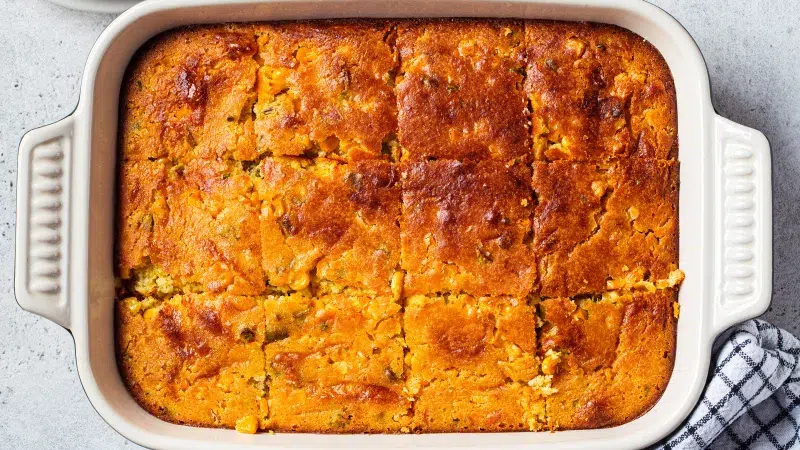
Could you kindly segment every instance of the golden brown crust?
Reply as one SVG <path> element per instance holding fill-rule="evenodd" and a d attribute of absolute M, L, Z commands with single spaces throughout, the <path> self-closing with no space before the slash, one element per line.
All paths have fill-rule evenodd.
<path fill-rule="evenodd" d="M 527 384 L 539 375 L 539 359 L 536 355 L 536 317 L 534 308 L 523 300 L 510 297 L 475 297 L 462 294 L 441 296 L 411 296 L 406 301 L 404 324 L 405 337 L 409 350 L 406 360 L 409 367 L 408 391 L 415 399 L 414 429 L 434 432 L 468 430 L 479 431 L 508 431 L 518 429 L 538 429 L 542 424 L 538 418 L 538 412 L 544 409 L 543 397 Z"/>
<path fill-rule="evenodd" d="M 143 161 L 126 165 L 141 174 L 159 174 L 150 182 L 140 179 L 126 168 L 121 172 L 130 182 L 121 182 L 123 199 L 137 192 L 148 191 L 148 195 L 139 195 L 143 199 L 120 208 L 127 218 L 122 221 L 120 247 L 118 251 L 120 266 L 119 274 L 124 279 L 133 276 L 139 286 L 143 286 L 143 277 L 157 276 L 168 279 L 170 284 L 183 291 L 226 292 L 243 295 L 257 295 L 264 292 L 265 284 L 261 266 L 261 248 L 258 213 L 259 204 L 255 199 L 252 180 L 237 162 L 195 159 L 185 164 L 170 165 L 161 161 Z M 136 239 L 127 238 L 138 223 L 140 228 L 149 224 L 152 229 Z M 153 295 L 157 292 L 135 288 L 141 295 Z"/>
<path fill-rule="evenodd" d="M 168 157 L 174 160 L 197 158 L 211 159 L 221 157 L 249 160 L 256 158 L 252 118 L 250 113 L 255 99 L 255 83 L 258 64 L 253 57 L 257 48 L 252 26 L 244 25 L 221 25 L 183 28 L 166 32 L 156 37 L 143 48 L 128 69 L 122 92 L 121 107 L 121 135 L 122 157 L 127 160 L 144 160 L 148 158 Z"/>
<path fill-rule="evenodd" d="M 316 432 L 396 432 L 408 424 L 411 402 L 404 393 L 403 340 L 401 326 L 401 307 L 389 297 L 370 297 L 350 295 L 328 295 L 313 298 L 299 293 L 286 296 L 269 296 L 265 302 L 267 339 L 265 348 L 268 373 L 270 377 L 270 427 L 278 430 Z"/>
<path fill-rule="evenodd" d="M 542 331 L 542 351 L 556 352 L 561 356 L 558 371 L 553 379 L 553 387 L 558 391 L 547 398 L 548 425 L 553 429 L 601 428 L 618 425 L 632 420 L 649 410 L 662 395 L 671 374 L 675 356 L 676 320 L 672 306 L 677 300 L 677 290 L 665 289 L 655 293 L 637 292 L 631 295 L 616 296 L 604 295 L 602 300 L 571 301 L 563 298 L 548 299 L 542 303 L 544 324 Z"/>
<path fill-rule="evenodd" d="M 537 431 L 543 426 L 533 414 L 526 409 L 530 403 L 534 404 L 536 410 L 544 411 L 544 399 L 535 398 L 528 386 L 517 383 L 487 388 L 465 384 L 455 384 L 448 381 L 435 381 L 421 389 L 415 403 L 413 426 L 415 431 L 435 433 L 448 432 L 490 432 Z"/>
<path fill-rule="evenodd" d="M 524 63 L 523 58 L 523 27 L 521 21 L 501 20 L 458 20 L 420 21 L 399 22 L 397 36 L 397 46 L 401 62 L 401 68 L 397 87 L 400 141 L 403 146 L 403 160 L 420 161 L 432 159 L 449 159 L 464 160 L 493 158 L 504 162 L 525 157 L 529 154 L 528 119 L 526 103 L 522 90 Z"/>
<path fill-rule="evenodd" d="M 541 294 L 547 297 L 576 295 L 634 286 L 641 282 L 655 283 L 669 279 L 672 272 L 677 269 L 677 203 L 679 167 L 677 162 L 649 159 L 630 159 L 611 164 L 583 163 L 564 161 L 534 164 L 533 187 L 538 199 L 534 220 L 534 243 L 540 270 Z"/>
<path fill-rule="evenodd" d="M 194 160 L 186 164 L 182 169 L 183 176 L 170 186 L 167 203 L 169 210 L 168 218 L 163 227 L 163 233 L 157 233 L 153 242 L 158 251 L 158 257 L 153 259 L 154 263 L 163 265 L 166 271 L 185 283 L 198 283 L 204 290 L 212 292 L 226 291 L 247 295 L 256 295 L 264 292 L 265 286 L 263 274 L 260 269 L 261 246 L 258 237 L 258 203 L 254 201 L 252 180 L 238 165 L 217 161 Z"/>
<path fill-rule="evenodd" d="M 271 285 L 283 289 L 289 288 L 301 290 L 311 282 L 327 290 L 339 291 L 346 288 L 356 288 L 379 294 L 389 294 L 392 277 L 399 264 L 400 253 L 398 220 L 400 212 L 399 174 L 395 166 L 382 161 L 363 161 L 348 165 L 339 165 L 320 160 L 313 164 L 300 158 L 266 158 L 261 167 L 262 178 L 258 183 L 259 196 L 264 205 L 261 216 L 261 230 L 263 254 L 263 266 Z"/>
<path fill-rule="evenodd" d="M 537 376 L 539 361 L 535 356 L 536 344 L 536 317 L 533 309 L 525 300 L 511 297 L 475 297 L 464 294 L 451 294 L 442 296 L 429 296 L 415 295 L 406 299 L 404 322 L 405 338 L 410 350 L 409 357 L 412 378 L 418 378 L 417 382 L 422 384 L 436 380 L 462 381 L 489 387 L 497 386 L 505 383 L 507 379 L 525 383 Z"/>
<path fill-rule="evenodd" d="M 393 87 L 397 58 L 391 41 L 394 35 L 391 24 L 377 21 L 319 21 L 257 25 L 259 55 L 263 62 L 259 74 L 255 129 L 258 139 L 259 154 L 276 155 L 294 155 L 313 154 L 345 161 L 392 158 L 389 142 L 397 133 L 397 110 Z"/>
<path fill-rule="evenodd" d="M 467 432 L 594 428 L 623 424 L 648 410 L 663 393 L 674 362 L 677 288 L 684 276 L 677 268 L 677 201 L 678 177 L 675 90 L 667 65 L 656 49 L 635 34 L 610 25 L 493 19 L 422 19 L 282 22 L 184 27 L 156 36 L 134 57 L 121 90 L 117 258 L 117 350 L 124 381 L 138 402 L 152 414 L 178 424 L 235 428 L 243 432 L 390 433 Z"/>
<path fill-rule="evenodd" d="M 530 245 L 532 204 L 530 187 L 524 182 L 530 174 L 529 168 L 519 165 L 508 167 L 502 162 L 493 160 L 463 163 L 449 160 L 410 163 L 403 165 L 403 211 L 401 221 L 402 267 L 406 272 L 405 289 L 407 295 L 443 292 L 464 292 L 476 295 L 507 295 L 525 296 L 535 288 L 536 277 L 533 249 Z"/>
<path fill-rule="evenodd" d="M 117 302 L 117 337 L 120 368 L 127 386 L 139 404 L 151 413 L 166 421 L 184 424 L 232 428 L 238 419 L 247 416 L 255 416 L 262 420 L 266 418 L 264 355 L 261 349 L 264 338 L 264 313 L 260 302 L 252 298 L 224 295 L 220 296 L 189 294 L 175 296 L 164 301 L 127 299 Z"/>
<path fill-rule="evenodd" d="M 130 278 L 132 268 L 146 265 L 151 255 L 151 246 L 156 217 L 152 214 L 157 209 L 157 204 L 166 205 L 166 184 L 168 172 L 170 166 L 164 159 L 154 161 L 134 161 L 123 163 L 120 167 L 118 182 L 117 237 L 117 265 L 119 275 L 123 278 Z"/>
<path fill-rule="evenodd" d="M 588 23 L 528 21 L 525 26 L 525 38 L 527 49 L 527 67 L 526 90 L 532 106 L 532 133 L 536 158 L 540 160 L 557 160 L 562 159 L 596 161 L 628 156 L 673 159 L 677 156 L 677 110 L 674 84 L 668 68 L 659 52 L 641 37 L 617 26 Z"/>

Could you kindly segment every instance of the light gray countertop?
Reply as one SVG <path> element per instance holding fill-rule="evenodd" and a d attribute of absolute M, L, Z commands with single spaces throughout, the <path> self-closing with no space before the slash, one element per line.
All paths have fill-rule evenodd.
<path fill-rule="evenodd" d="M 0 252 L 7 262 L 0 267 L 0 448 L 100 448 L 135 447 L 106 425 L 87 401 L 76 373 L 73 342 L 68 331 L 19 309 L 13 294 L 13 244 L 15 204 L 16 157 L 19 139 L 26 130 L 56 121 L 70 113 L 78 102 L 81 72 L 92 43 L 114 16 L 75 12 L 38 0 L 0 0 Z M 795 58 L 800 47 L 800 2 L 777 0 L 742 1 L 714 0 L 652 0 L 675 16 L 695 38 L 705 57 L 711 76 L 714 106 L 721 115 L 764 132 L 771 142 L 773 154 L 774 224 L 774 286 L 772 306 L 764 318 L 795 333 L 800 333 L 800 302 L 795 300 L 799 290 L 800 224 L 800 68 Z"/>

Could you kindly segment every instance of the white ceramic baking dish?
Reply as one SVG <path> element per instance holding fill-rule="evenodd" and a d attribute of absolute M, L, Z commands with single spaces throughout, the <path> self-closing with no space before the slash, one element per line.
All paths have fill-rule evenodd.
<path fill-rule="evenodd" d="M 761 133 L 717 116 L 711 104 L 707 70 L 699 50 L 687 32 L 667 13 L 643 1 L 597 0 L 591 2 L 567 0 L 449 0 L 434 2 L 423 0 L 333 0 L 322 3 L 305 0 L 239 1 L 225 0 L 168 0 L 138 4 L 116 19 L 100 36 L 86 64 L 79 105 L 73 114 L 60 122 L 28 132 L 20 143 L 18 184 L 15 288 L 18 304 L 71 330 L 75 341 L 79 375 L 90 401 L 105 420 L 128 439 L 152 448 L 298 448 L 309 447 L 358 448 L 375 447 L 574 448 L 617 449 L 643 447 L 666 435 L 686 417 L 700 395 L 708 371 L 712 341 L 731 324 L 762 314 L 770 302 L 772 279 L 771 167 L 769 144 Z M 674 76 L 677 94 L 681 167 L 680 212 L 680 265 L 687 275 L 680 293 L 681 310 L 674 371 L 663 397 L 644 416 L 616 428 L 546 433 L 388 435 L 241 435 L 234 431 L 184 427 L 161 421 L 141 409 L 125 389 L 116 366 L 114 336 L 114 279 L 113 270 L 115 166 L 119 91 L 123 73 L 133 53 L 149 38 L 166 29 L 192 23 L 350 17 L 439 17 L 445 16 L 539 18 L 613 23 L 629 29 L 653 43 L 663 54 Z"/>

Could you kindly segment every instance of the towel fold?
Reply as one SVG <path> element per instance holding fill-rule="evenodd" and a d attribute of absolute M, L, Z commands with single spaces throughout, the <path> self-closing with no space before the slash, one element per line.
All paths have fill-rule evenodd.
<path fill-rule="evenodd" d="M 713 368 L 700 402 L 685 423 L 671 435 L 652 448 L 656 449 L 781 449 L 800 448 L 800 407 L 800 368 L 798 364 L 800 355 L 800 341 L 790 333 L 764 321 L 755 319 L 748 321 L 734 327 L 716 341 L 713 353 Z"/>

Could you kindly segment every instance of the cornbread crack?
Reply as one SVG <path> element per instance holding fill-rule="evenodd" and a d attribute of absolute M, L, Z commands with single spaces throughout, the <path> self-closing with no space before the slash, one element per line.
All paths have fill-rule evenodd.
<path fill-rule="evenodd" d="M 403 207 L 401 222 L 402 267 L 405 271 L 405 295 L 426 294 L 441 292 L 463 292 L 475 295 L 512 295 L 523 297 L 536 289 L 535 257 L 531 243 L 533 202 L 529 180 L 530 170 L 525 166 L 518 164 L 508 167 L 500 161 L 461 162 L 448 160 L 402 164 L 402 185 Z"/>
<path fill-rule="evenodd" d="M 666 387 L 674 362 L 677 319 L 674 314 L 678 291 L 672 287 L 651 292 L 637 292 L 622 294 L 612 291 L 596 296 L 572 299 L 566 298 L 554 298 L 543 300 L 538 306 L 544 323 L 541 329 L 539 352 L 543 355 L 559 355 L 552 381 L 553 393 L 547 397 L 547 424 L 550 429 L 577 429 L 615 426 L 632 420 L 647 411 L 660 397 Z"/>
<path fill-rule="evenodd" d="M 263 422 L 266 418 L 265 361 L 262 349 L 265 325 L 263 303 L 256 298 L 230 295 L 184 294 L 163 299 L 129 297 L 118 300 L 116 309 L 119 366 L 126 384 L 138 403 L 153 415 L 171 422 L 193 425 L 234 428 L 240 419 L 252 417 Z"/>
<path fill-rule="evenodd" d="M 677 267 L 677 205 L 679 167 L 677 162 L 644 158 L 635 158 L 607 163 L 557 161 L 550 163 L 535 162 L 533 166 L 533 188 L 538 201 L 533 220 L 535 250 L 540 270 L 541 295 L 548 297 L 565 297 L 623 289 L 643 289 L 650 290 L 677 285 L 684 277 Z"/>
<path fill-rule="evenodd" d="M 492 431 L 540 429 L 545 423 L 543 412 L 546 392 L 542 388 L 540 376 L 540 359 L 536 353 L 536 322 L 535 307 L 526 300 L 512 297 L 475 297 L 463 294 L 452 294 L 443 296 L 408 296 L 404 314 L 404 330 L 409 351 L 406 356 L 406 364 L 410 369 L 407 385 L 408 392 L 416 397 L 412 429 L 438 432 L 466 430 Z"/>
<path fill-rule="evenodd" d="M 259 154 L 272 156 L 289 155 L 310 155 L 348 162 L 369 159 L 397 160 L 400 156 L 395 137 L 397 133 L 397 109 L 393 87 L 398 61 L 391 37 L 394 31 L 392 23 L 376 21 L 332 21 L 265 24 L 256 26 L 260 59 L 263 63 L 258 70 L 258 101 L 255 108 L 255 130 Z"/>
<path fill-rule="evenodd" d="M 397 84 L 399 135 L 404 161 L 422 161 L 434 159 L 475 160 L 494 159 L 504 162 L 527 159 L 530 154 L 527 102 L 522 88 L 525 69 L 523 54 L 524 35 L 522 22 L 513 20 L 417 20 L 398 23 L 397 46 L 401 63 Z"/>
<path fill-rule="evenodd" d="M 525 39 L 527 50 L 527 72 L 525 90 L 531 103 L 533 150 L 537 160 L 603 161 L 621 157 L 647 157 L 674 160 L 677 154 L 677 107 L 673 80 L 662 55 L 642 38 L 616 26 L 586 23 L 530 21 L 525 23 Z"/>
<path fill-rule="evenodd" d="M 284 431 L 331 432 L 400 432 L 410 421 L 411 399 L 404 386 L 405 371 L 403 357 L 405 344 L 403 340 L 401 306 L 389 296 L 372 297 L 340 294 L 323 295 L 316 297 L 295 293 L 287 295 L 268 296 L 264 304 L 266 315 L 266 352 L 267 370 L 270 380 L 270 413 L 269 428 Z"/>

